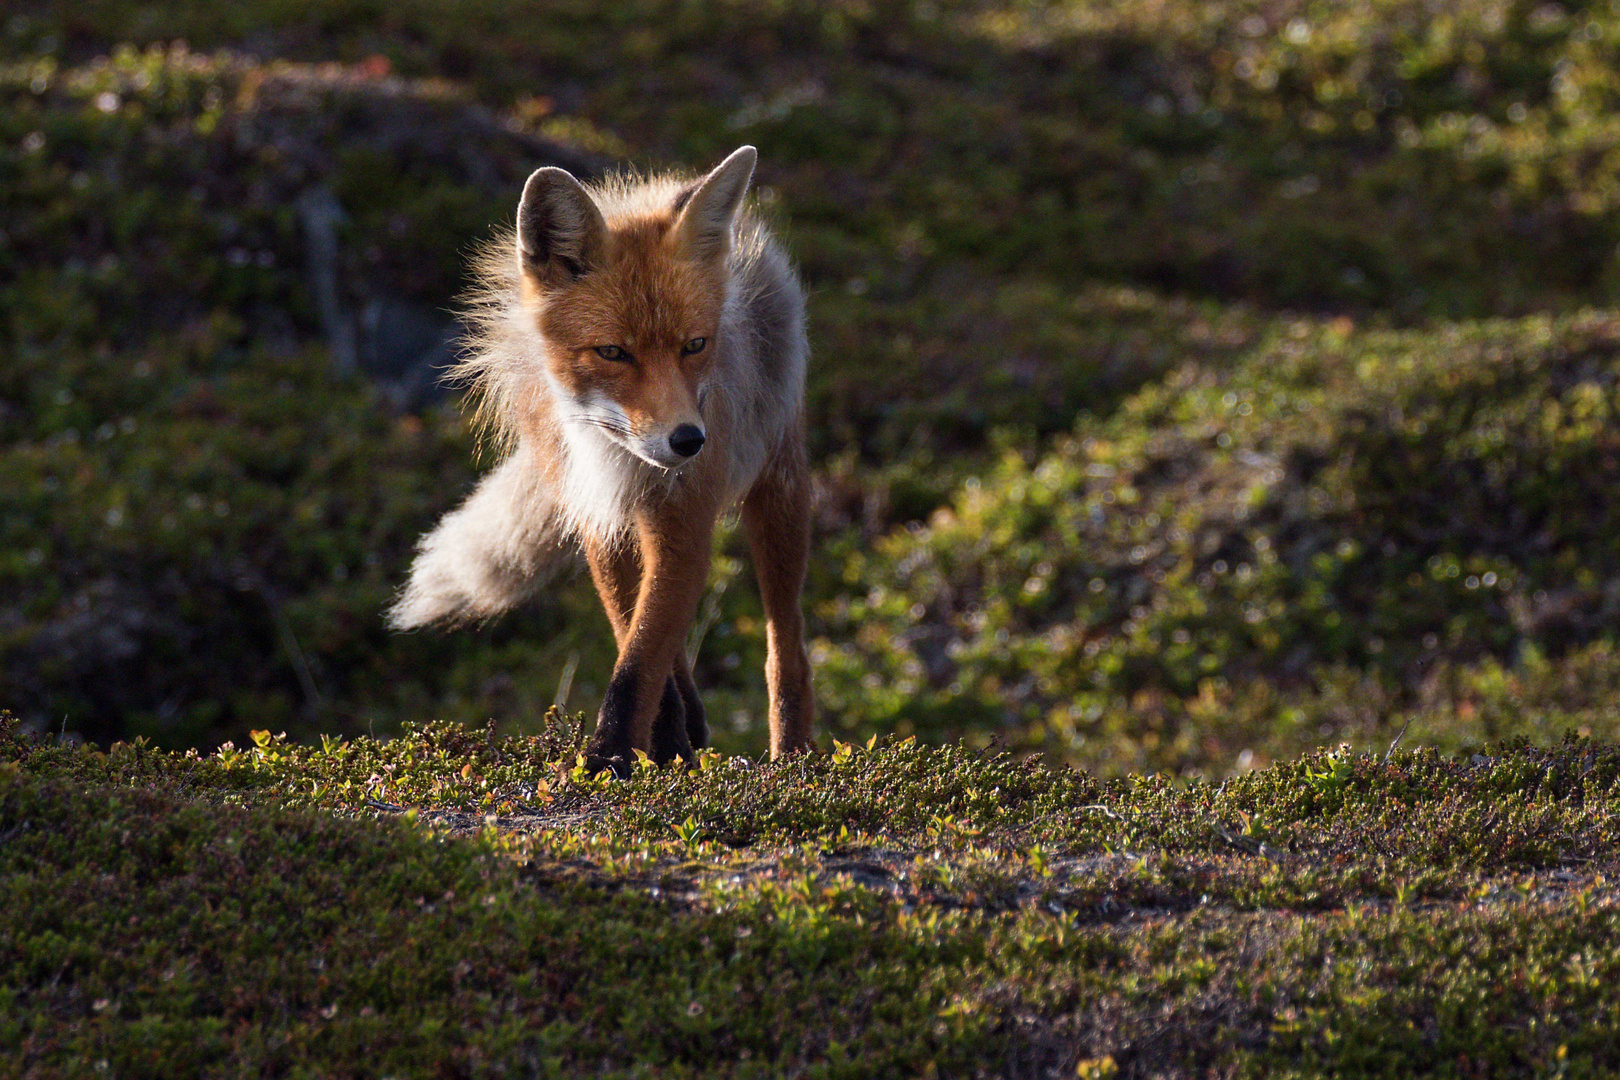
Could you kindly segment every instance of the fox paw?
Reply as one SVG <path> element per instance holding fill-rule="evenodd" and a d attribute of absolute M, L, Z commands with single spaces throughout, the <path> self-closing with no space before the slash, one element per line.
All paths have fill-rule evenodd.
<path fill-rule="evenodd" d="M 585 753 L 585 767 L 587 775 L 594 776 L 609 770 L 617 779 L 628 780 L 632 774 L 633 754 L 629 752 L 612 753 L 602 749 L 592 748 Z"/>

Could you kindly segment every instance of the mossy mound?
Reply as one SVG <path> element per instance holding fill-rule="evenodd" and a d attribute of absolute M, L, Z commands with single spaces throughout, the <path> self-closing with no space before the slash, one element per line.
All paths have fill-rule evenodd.
<path fill-rule="evenodd" d="M 501 216 L 533 162 L 551 160 L 588 173 L 591 155 L 497 120 L 450 88 L 329 68 L 261 63 L 176 49 L 133 52 L 65 71 L 43 58 L 0 72 L 0 137 L 17 150 L 4 159 L 7 346 L 0 372 L 0 466 L 12 480 L 0 495 L 0 637 L 7 702 L 40 726 L 70 718 L 71 729 L 93 739 L 146 734 L 173 746 L 215 744 L 256 724 L 329 723 L 386 729 L 471 681 L 475 716 L 491 711 L 481 687 L 499 674 L 457 675 L 458 656 L 497 654 L 515 636 L 547 636 L 560 622 L 555 606 L 483 641 L 390 637 L 379 616 L 409 559 L 414 538 L 469 488 L 476 474 L 473 443 L 449 408 L 402 412 L 400 401 L 438 373 L 391 369 L 393 340 L 366 317 L 417 323 L 429 361 L 448 359 L 442 306 L 460 285 L 455 253 Z M 315 191 L 342 208 L 324 255 L 300 207 Z M 447 683 L 398 680 L 408 670 L 437 672 Z"/>
<path fill-rule="evenodd" d="M 1542 654 L 1569 655 L 1589 679 L 1585 700 L 1610 738 L 1614 658 L 1608 640 L 1620 600 L 1620 520 L 1590 496 L 1619 484 L 1620 337 L 1607 313 L 1564 318 L 1460 324 L 1424 331 L 1357 331 L 1350 321 L 1283 325 L 1218 369 L 1188 364 L 1032 457 L 1011 449 L 923 523 L 848 547 L 841 570 L 845 594 L 825 603 L 821 671 L 835 714 L 880 728 L 900 721 L 930 736 L 1000 733 L 1012 742 L 1122 756 L 1125 768 L 1207 761 L 1223 740 L 1286 755 L 1318 740 L 1394 734 L 1401 700 L 1445 697 L 1465 712 L 1552 679 Z M 1498 700 L 1492 714 L 1424 737 L 1486 741 L 1516 731 L 1556 737 L 1568 718 Z M 1359 695 L 1387 712 L 1373 728 L 1341 708 Z"/>
<path fill-rule="evenodd" d="M 379 616 L 420 532 L 467 489 L 479 467 L 452 405 L 428 400 L 467 249 L 504 218 L 529 167 L 700 166 L 745 140 L 761 147 L 760 197 L 802 263 L 812 292 L 811 439 L 821 494 L 809 605 L 828 727 L 852 740 L 891 730 L 1058 753 L 1107 773 L 1156 768 L 1216 776 L 1338 740 L 1381 749 L 1410 721 L 1408 737 L 1450 749 L 1574 727 L 1613 738 L 1615 250 L 1620 234 L 1610 163 L 1618 23 L 1608 10 L 1395 1 L 1317 8 L 1177 4 L 637 4 L 524 11 L 489 3 L 391 5 L 386 18 L 340 0 L 310 5 L 52 4 L 5 22 L 1 80 L 0 469 L 20 479 L 0 492 L 0 664 L 6 702 L 34 729 L 212 747 L 251 728 L 358 735 L 427 717 L 532 729 L 574 673 L 570 703 L 594 702 L 611 660 L 611 637 L 578 582 L 478 634 L 389 638 Z M 724 750 L 761 747 L 763 629 L 737 538 L 723 536 L 697 666 Z"/>
<path fill-rule="evenodd" d="M 1620 897 L 1612 883 L 1620 837 L 1620 747 L 1576 738 L 1548 751 L 1514 744 L 1474 758 L 1320 753 L 1219 785 L 1097 780 L 1079 772 L 903 742 L 766 765 L 709 756 L 693 774 L 647 768 L 629 782 L 587 779 L 567 756 L 570 729 L 560 721 L 551 739 L 505 737 L 444 725 L 380 744 L 366 739 L 299 748 L 260 732 L 252 749 L 203 758 L 121 743 L 107 752 L 0 735 L 1 1056 L 25 1075 L 240 1075 L 243 1071 L 567 1075 L 776 1076 L 1264 1075 L 1394 1076 L 1465 1072 L 1601 1075 L 1614 1069 Z"/>

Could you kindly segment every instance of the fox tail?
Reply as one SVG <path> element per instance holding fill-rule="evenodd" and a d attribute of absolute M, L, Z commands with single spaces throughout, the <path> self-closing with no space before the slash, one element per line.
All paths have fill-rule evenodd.
<path fill-rule="evenodd" d="M 568 557 L 570 551 L 556 503 L 526 446 L 520 445 L 501 465 L 484 477 L 464 503 L 421 539 L 408 581 L 386 615 L 391 629 L 408 630 L 435 624 L 456 625 L 490 619 L 530 597 Z"/>

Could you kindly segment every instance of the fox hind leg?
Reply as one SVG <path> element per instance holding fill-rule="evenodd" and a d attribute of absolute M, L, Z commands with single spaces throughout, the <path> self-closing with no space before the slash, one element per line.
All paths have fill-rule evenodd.
<path fill-rule="evenodd" d="M 772 758 L 810 748 L 814 709 L 809 660 L 804 646 L 801 595 L 807 567 L 810 538 L 810 488 L 801 449 L 785 448 L 778 460 L 768 467 L 744 500 L 742 516 L 767 621 L 767 654 L 766 673 Z"/>

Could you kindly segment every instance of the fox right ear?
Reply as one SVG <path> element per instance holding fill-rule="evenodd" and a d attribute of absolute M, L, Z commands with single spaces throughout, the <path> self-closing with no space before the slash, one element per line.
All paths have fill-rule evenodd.
<path fill-rule="evenodd" d="M 517 216 L 517 247 L 521 266 L 543 284 L 560 285 L 604 264 L 608 232 L 603 216 L 588 193 L 572 175 L 559 167 L 544 167 L 532 173 L 525 185 Z"/>
<path fill-rule="evenodd" d="M 736 150 L 693 188 L 680 205 L 673 231 L 690 256 L 698 259 L 723 258 L 728 248 L 734 221 L 750 182 L 757 159 L 755 147 L 745 145 Z"/>

